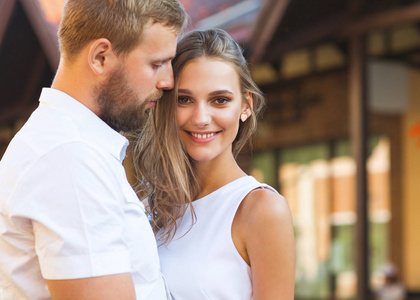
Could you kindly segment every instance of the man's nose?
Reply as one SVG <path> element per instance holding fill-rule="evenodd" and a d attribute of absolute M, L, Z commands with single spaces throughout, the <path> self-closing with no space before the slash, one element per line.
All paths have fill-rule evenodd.
<path fill-rule="evenodd" d="M 162 70 L 162 72 L 158 81 L 157 85 L 157 89 L 165 90 L 169 90 L 173 89 L 174 85 L 174 81 L 173 72 L 171 64 L 170 63 L 169 67 L 164 70 Z"/>

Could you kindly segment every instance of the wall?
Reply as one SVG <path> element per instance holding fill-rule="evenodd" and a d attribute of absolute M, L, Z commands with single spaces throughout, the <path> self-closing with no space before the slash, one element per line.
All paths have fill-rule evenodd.
<path fill-rule="evenodd" d="M 289 84 L 282 86 L 274 84 L 265 88 L 263 86 L 263 91 L 267 96 L 267 107 L 262 121 L 259 126 L 256 143 L 256 149 L 278 148 L 290 145 L 304 144 L 338 138 L 346 137 L 348 134 L 348 122 L 349 118 L 348 101 L 347 76 L 345 71 L 327 73 L 328 74 L 295 80 Z"/>

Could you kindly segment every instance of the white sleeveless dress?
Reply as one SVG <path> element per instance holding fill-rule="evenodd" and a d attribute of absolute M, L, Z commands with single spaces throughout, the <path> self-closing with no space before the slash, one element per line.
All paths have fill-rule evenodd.
<path fill-rule="evenodd" d="M 251 269 L 238 252 L 232 240 L 231 229 L 233 220 L 240 203 L 249 192 L 258 188 L 267 188 L 277 192 L 271 187 L 258 181 L 251 176 L 245 176 L 231 182 L 208 195 L 193 202 L 197 222 L 191 227 L 192 219 L 189 207 L 179 223 L 179 227 L 174 238 L 169 245 L 162 245 L 158 248 L 162 271 L 174 300 L 245 300 L 252 299 Z"/>

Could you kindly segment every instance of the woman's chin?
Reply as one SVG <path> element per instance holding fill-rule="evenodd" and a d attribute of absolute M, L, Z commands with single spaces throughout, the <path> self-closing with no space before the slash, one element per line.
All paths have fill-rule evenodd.
<path fill-rule="evenodd" d="M 197 163 L 206 162 L 212 161 L 215 157 L 215 155 L 214 154 L 204 153 L 189 153 L 189 155 L 192 159 L 193 161 Z"/>

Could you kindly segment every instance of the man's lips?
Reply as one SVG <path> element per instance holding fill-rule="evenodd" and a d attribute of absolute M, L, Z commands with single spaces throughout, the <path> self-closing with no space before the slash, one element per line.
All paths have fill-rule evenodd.
<path fill-rule="evenodd" d="M 153 100 L 152 100 L 148 103 L 147 107 L 150 108 L 155 106 L 157 101 L 159 100 L 157 99 Z"/>
<path fill-rule="evenodd" d="M 150 100 L 147 106 L 149 108 L 153 107 L 155 106 L 157 101 L 161 98 L 162 98 L 163 94 L 163 93 L 164 92 L 160 91 L 156 93 L 150 96 L 152 97 L 149 97 L 154 99 L 152 100 Z"/>

